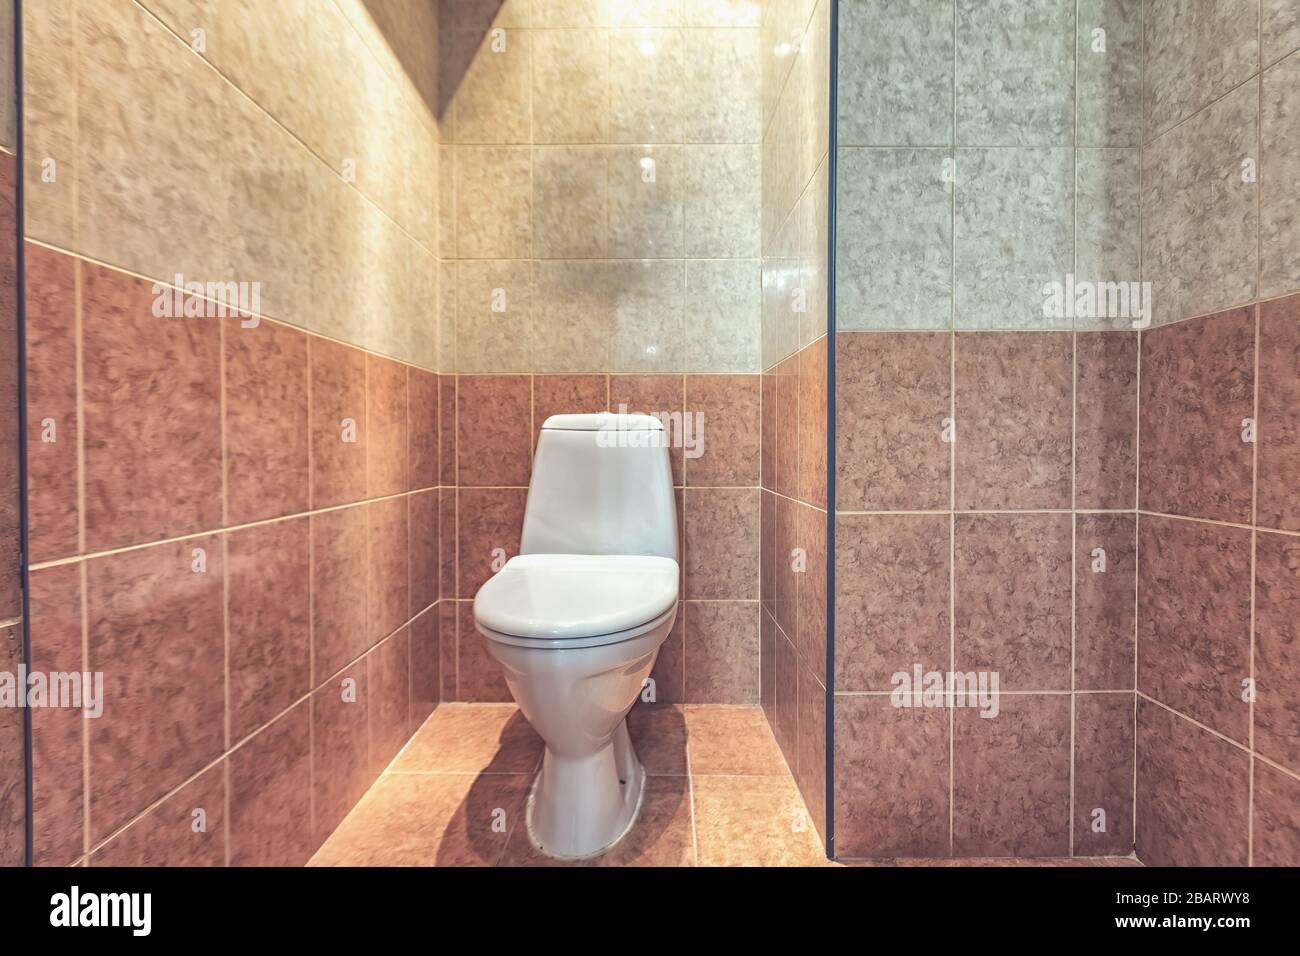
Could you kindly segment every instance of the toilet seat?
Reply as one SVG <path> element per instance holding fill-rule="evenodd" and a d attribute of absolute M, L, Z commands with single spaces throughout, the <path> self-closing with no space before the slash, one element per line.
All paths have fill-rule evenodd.
<path fill-rule="evenodd" d="M 473 603 L 476 626 L 489 638 L 523 646 L 570 648 L 602 646 L 628 640 L 655 627 L 676 608 L 680 570 L 676 561 L 658 556 L 531 554 L 516 556 L 480 588 Z"/>

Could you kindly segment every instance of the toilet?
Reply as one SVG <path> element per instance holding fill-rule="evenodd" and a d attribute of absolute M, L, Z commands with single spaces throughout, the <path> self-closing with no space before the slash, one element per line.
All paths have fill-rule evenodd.
<path fill-rule="evenodd" d="M 675 503 L 666 430 L 655 416 L 604 413 L 554 415 L 540 429 L 518 553 L 481 587 L 474 599 L 474 621 L 492 656 L 501 663 L 511 694 L 546 746 L 543 761 L 528 798 L 525 822 L 535 847 L 554 858 L 577 859 L 602 853 L 629 831 L 639 811 L 646 775 L 633 749 L 625 719 L 644 686 L 676 616 L 680 574 Z"/>

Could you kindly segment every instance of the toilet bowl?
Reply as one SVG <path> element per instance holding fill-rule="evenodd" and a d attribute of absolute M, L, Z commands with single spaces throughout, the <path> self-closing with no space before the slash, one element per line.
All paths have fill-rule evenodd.
<path fill-rule="evenodd" d="M 658 419 L 648 416 L 600 414 L 552 416 L 540 432 L 518 556 L 510 559 L 477 593 L 474 604 L 475 627 L 502 668 L 511 694 L 546 746 L 542 764 L 529 796 L 526 812 L 527 833 L 540 851 L 559 858 L 580 858 L 601 853 L 619 840 L 636 821 L 646 776 L 632 745 L 624 718 L 649 682 L 655 659 L 675 620 L 680 579 L 675 508 L 665 432 Z"/>

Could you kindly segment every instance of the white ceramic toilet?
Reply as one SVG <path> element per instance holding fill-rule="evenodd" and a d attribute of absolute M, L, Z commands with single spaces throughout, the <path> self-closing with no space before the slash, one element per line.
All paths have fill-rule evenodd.
<path fill-rule="evenodd" d="M 545 744 L 544 760 L 527 802 L 527 831 L 539 849 L 558 858 L 593 856 L 615 843 L 631 828 L 639 809 L 646 775 L 632 748 L 625 721 L 675 620 L 679 586 L 676 515 L 666 432 L 655 416 L 601 414 L 551 416 L 540 430 L 519 553 L 478 590 L 474 603 L 475 622 L 491 653 L 503 666 L 512 695 Z"/>

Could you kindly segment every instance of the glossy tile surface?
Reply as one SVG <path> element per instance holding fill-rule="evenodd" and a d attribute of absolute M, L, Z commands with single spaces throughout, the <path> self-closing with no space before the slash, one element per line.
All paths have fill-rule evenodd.
<path fill-rule="evenodd" d="M 637 705 L 628 719 L 635 747 L 648 775 L 644 803 L 631 832 L 611 850 L 577 866 L 822 865 L 826 859 L 809 815 L 761 711 L 754 707 Z M 443 704 L 424 724 L 393 763 L 317 851 L 310 865 L 513 866 L 575 865 L 545 857 L 530 842 L 524 824 L 524 803 L 542 755 L 542 743 L 513 704 Z"/>

